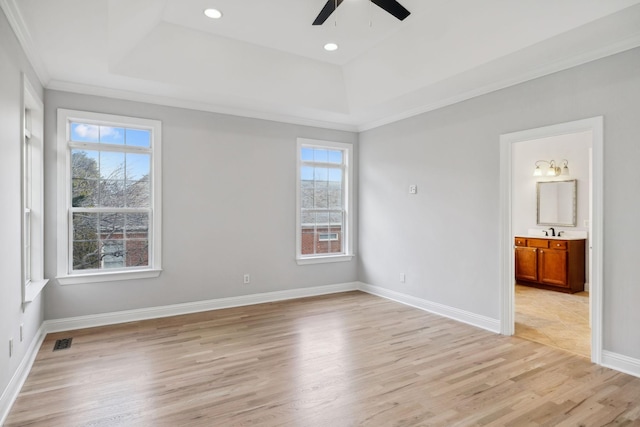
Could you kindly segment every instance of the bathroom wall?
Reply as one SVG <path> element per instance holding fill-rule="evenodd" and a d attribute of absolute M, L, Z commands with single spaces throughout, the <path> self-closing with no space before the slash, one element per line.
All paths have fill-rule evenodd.
<path fill-rule="evenodd" d="M 590 194 L 589 189 L 590 178 L 589 161 L 589 148 L 591 148 L 591 131 L 579 133 L 545 138 L 513 144 L 513 212 L 513 229 L 515 234 L 526 234 L 529 228 L 549 228 L 545 226 L 536 226 L 536 181 L 546 181 L 577 180 L 577 227 L 553 227 L 557 230 L 588 230 Z M 533 177 L 534 165 L 537 160 L 552 160 L 560 164 L 562 159 L 567 159 L 569 163 L 570 175 L 553 177 Z M 541 163 L 541 169 L 545 172 L 545 164 Z"/>

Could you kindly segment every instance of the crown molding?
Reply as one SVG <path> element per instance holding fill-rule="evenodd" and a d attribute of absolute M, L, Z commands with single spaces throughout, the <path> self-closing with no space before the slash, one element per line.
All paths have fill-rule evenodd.
<path fill-rule="evenodd" d="M 42 86 L 45 88 L 50 79 L 50 76 L 35 47 L 30 33 L 20 12 L 15 0 L 0 0 L 0 7 L 3 11 L 27 58 L 34 70 Z"/>
<path fill-rule="evenodd" d="M 275 112 L 260 111 L 247 108 L 227 106 L 192 100 L 152 94 L 148 94 L 137 92 L 55 80 L 51 80 L 45 88 L 49 90 L 55 90 L 87 95 L 100 96 L 109 98 L 154 104 L 157 105 L 203 111 L 276 122 L 350 132 L 357 132 L 357 125 L 348 123 L 329 121 Z"/>
<path fill-rule="evenodd" d="M 634 35 L 599 48 L 579 53 L 570 57 L 563 58 L 536 69 L 525 72 L 517 76 L 497 81 L 434 103 L 424 105 L 377 120 L 361 124 L 357 127 L 357 131 L 361 132 L 369 130 L 452 105 L 461 102 L 483 95 L 523 83 L 532 80 L 575 67 L 629 50 L 640 47 L 640 33 Z"/>

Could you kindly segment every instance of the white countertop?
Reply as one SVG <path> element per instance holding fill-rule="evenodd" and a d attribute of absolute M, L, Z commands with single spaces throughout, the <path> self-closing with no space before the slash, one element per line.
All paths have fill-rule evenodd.
<path fill-rule="evenodd" d="M 560 232 L 562 233 L 562 236 L 545 236 L 544 233 L 545 231 L 552 232 L 547 228 L 543 229 L 528 229 L 527 234 L 518 234 L 514 237 L 527 238 L 542 238 L 546 239 L 567 240 L 579 240 L 587 238 L 588 232 L 580 230 L 556 230 L 556 234 Z"/>

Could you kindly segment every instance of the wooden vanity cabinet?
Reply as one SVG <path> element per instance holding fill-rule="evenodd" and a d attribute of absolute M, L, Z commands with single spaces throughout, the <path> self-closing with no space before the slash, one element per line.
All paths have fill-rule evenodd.
<path fill-rule="evenodd" d="M 579 292 L 584 290 L 585 274 L 585 239 L 569 240 L 515 237 L 515 275 L 516 283 L 524 285 L 571 293 Z"/>

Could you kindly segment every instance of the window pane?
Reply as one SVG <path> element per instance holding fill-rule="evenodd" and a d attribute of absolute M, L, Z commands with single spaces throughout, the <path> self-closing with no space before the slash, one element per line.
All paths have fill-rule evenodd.
<path fill-rule="evenodd" d="M 73 149 L 71 152 L 71 157 L 72 163 L 71 168 L 72 174 L 72 178 L 88 178 L 97 179 L 99 175 L 98 165 L 99 161 L 99 151 Z"/>
<path fill-rule="evenodd" d="M 314 181 L 302 181 L 300 189 L 301 192 L 300 197 L 300 205 L 302 209 L 310 209 L 314 207 Z"/>
<path fill-rule="evenodd" d="M 317 239 L 317 235 L 316 234 L 315 253 L 318 254 L 325 254 L 329 253 L 329 241 L 321 241 Z"/>
<path fill-rule="evenodd" d="M 311 212 L 302 212 L 301 217 L 301 223 L 303 227 L 314 227 L 315 225 L 315 213 Z"/>
<path fill-rule="evenodd" d="M 147 179 L 148 180 L 150 172 L 150 162 L 151 156 L 148 154 L 139 154 L 127 153 L 125 158 L 126 162 L 126 180 L 131 181 L 135 181 L 143 179 Z"/>
<path fill-rule="evenodd" d="M 315 168 L 314 169 L 314 179 L 317 181 L 328 181 L 328 168 L 317 167 Z"/>
<path fill-rule="evenodd" d="M 99 126 L 80 123 L 71 123 L 70 130 L 70 138 L 72 141 L 83 142 L 98 142 L 100 134 L 99 130 Z"/>
<path fill-rule="evenodd" d="M 72 178 L 72 207 L 95 207 L 98 203 L 98 180 L 92 179 Z"/>
<path fill-rule="evenodd" d="M 340 231 L 342 226 L 344 217 L 344 213 L 342 212 L 331 212 L 330 215 L 330 223 L 332 226 L 336 226 Z"/>
<path fill-rule="evenodd" d="M 119 240 L 124 238 L 125 218 L 125 214 L 115 213 L 99 213 L 99 236 L 100 240 Z"/>
<path fill-rule="evenodd" d="M 130 129 L 126 129 L 126 145 L 133 146 L 146 147 L 150 147 L 151 132 L 147 130 Z"/>
<path fill-rule="evenodd" d="M 314 155 L 313 151 L 315 151 L 311 148 L 302 148 L 301 151 L 301 157 L 302 161 L 313 161 L 314 159 Z"/>
<path fill-rule="evenodd" d="M 104 179 L 118 179 L 122 180 L 126 177 L 124 175 L 125 165 L 125 153 L 121 152 L 100 152 L 100 176 Z"/>
<path fill-rule="evenodd" d="M 334 209 L 343 209 L 343 202 L 342 181 L 328 181 L 328 207 Z"/>
<path fill-rule="evenodd" d="M 102 242 L 102 268 L 106 269 L 117 268 L 121 268 L 125 266 L 125 255 L 124 240 L 108 240 Z"/>
<path fill-rule="evenodd" d="M 313 227 L 303 226 L 301 232 L 301 255 L 310 255 L 315 254 L 315 231 Z"/>
<path fill-rule="evenodd" d="M 126 267 L 146 266 L 150 263 L 148 263 L 149 255 L 148 257 L 149 251 L 148 240 L 142 239 L 135 239 L 131 240 L 126 240 Z"/>
<path fill-rule="evenodd" d="M 149 183 L 150 173 L 150 155 L 146 154 L 134 154 L 128 153 L 126 156 L 126 186 L 125 190 L 126 206 L 131 207 L 150 207 L 150 187 Z"/>
<path fill-rule="evenodd" d="M 73 253 L 74 257 L 73 266 L 74 270 L 93 269 L 108 269 L 141 266 L 149 266 L 149 213 L 122 214 L 118 213 L 73 213 Z"/>
<path fill-rule="evenodd" d="M 305 181 L 314 179 L 314 167 L 305 166 L 301 168 L 301 180 Z"/>
<path fill-rule="evenodd" d="M 328 162 L 328 151 L 329 150 L 316 148 L 315 150 L 314 148 L 314 161 L 317 162 L 324 162 L 324 163 Z"/>
<path fill-rule="evenodd" d="M 127 181 L 125 188 L 125 199 L 127 207 L 150 207 L 151 202 L 150 191 L 150 185 L 149 181 L 143 180 L 139 181 Z"/>
<path fill-rule="evenodd" d="M 328 197 L 328 190 L 325 188 L 316 188 L 314 191 L 314 208 L 319 209 L 324 209 L 329 208 Z"/>
<path fill-rule="evenodd" d="M 330 224 L 328 230 L 330 234 L 337 238 L 331 240 L 328 245 L 328 253 L 343 253 L 342 240 L 344 221 L 344 217 L 343 212 L 332 212 L 330 215 Z"/>
<path fill-rule="evenodd" d="M 327 212 L 317 212 L 316 215 L 316 227 L 320 228 L 321 227 L 325 228 L 328 226 L 329 222 L 329 215 L 331 215 Z"/>
<path fill-rule="evenodd" d="M 124 144 L 124 128 L 118 128 L 107 126 L 100 126 L 100 143 L 119 144 Z"/>
<path fill-rule="evenodd" d="M 342 156 L 342 151 L 336 150 L 329 150 L 328 153 L 328 162 L 331 163 L 341 164 L 343 163 Z"/>
<path fill-rule="evenodd" d="M 73 238 L 73 269 L 78 270 L 99 268 L 99 263 L 100 259 L 98 235 L 97 230 L 98 214 L 88 213 L 73 213 L 73 230 L 72 234 Z"/>
<path fill-rule="evenodd" d="M 149 213 L 136 213 L 134 214 L 130 213 L 125 215 L 125 233 L 126 239 L 148 239 L 149 223 Z"/>
<path fill-rule="evenodd" d="M 328 172 L 328 180 L 340 183 L 342 182 L 343 171 L 339 168 L 330 168 Z"/>
<path fill-rule="evenodd" d="M 99 206 L 104 207 L 125 207 L 125 180 L 100 180 L 99 187 L 100 196 L 99 201 Z"/>

